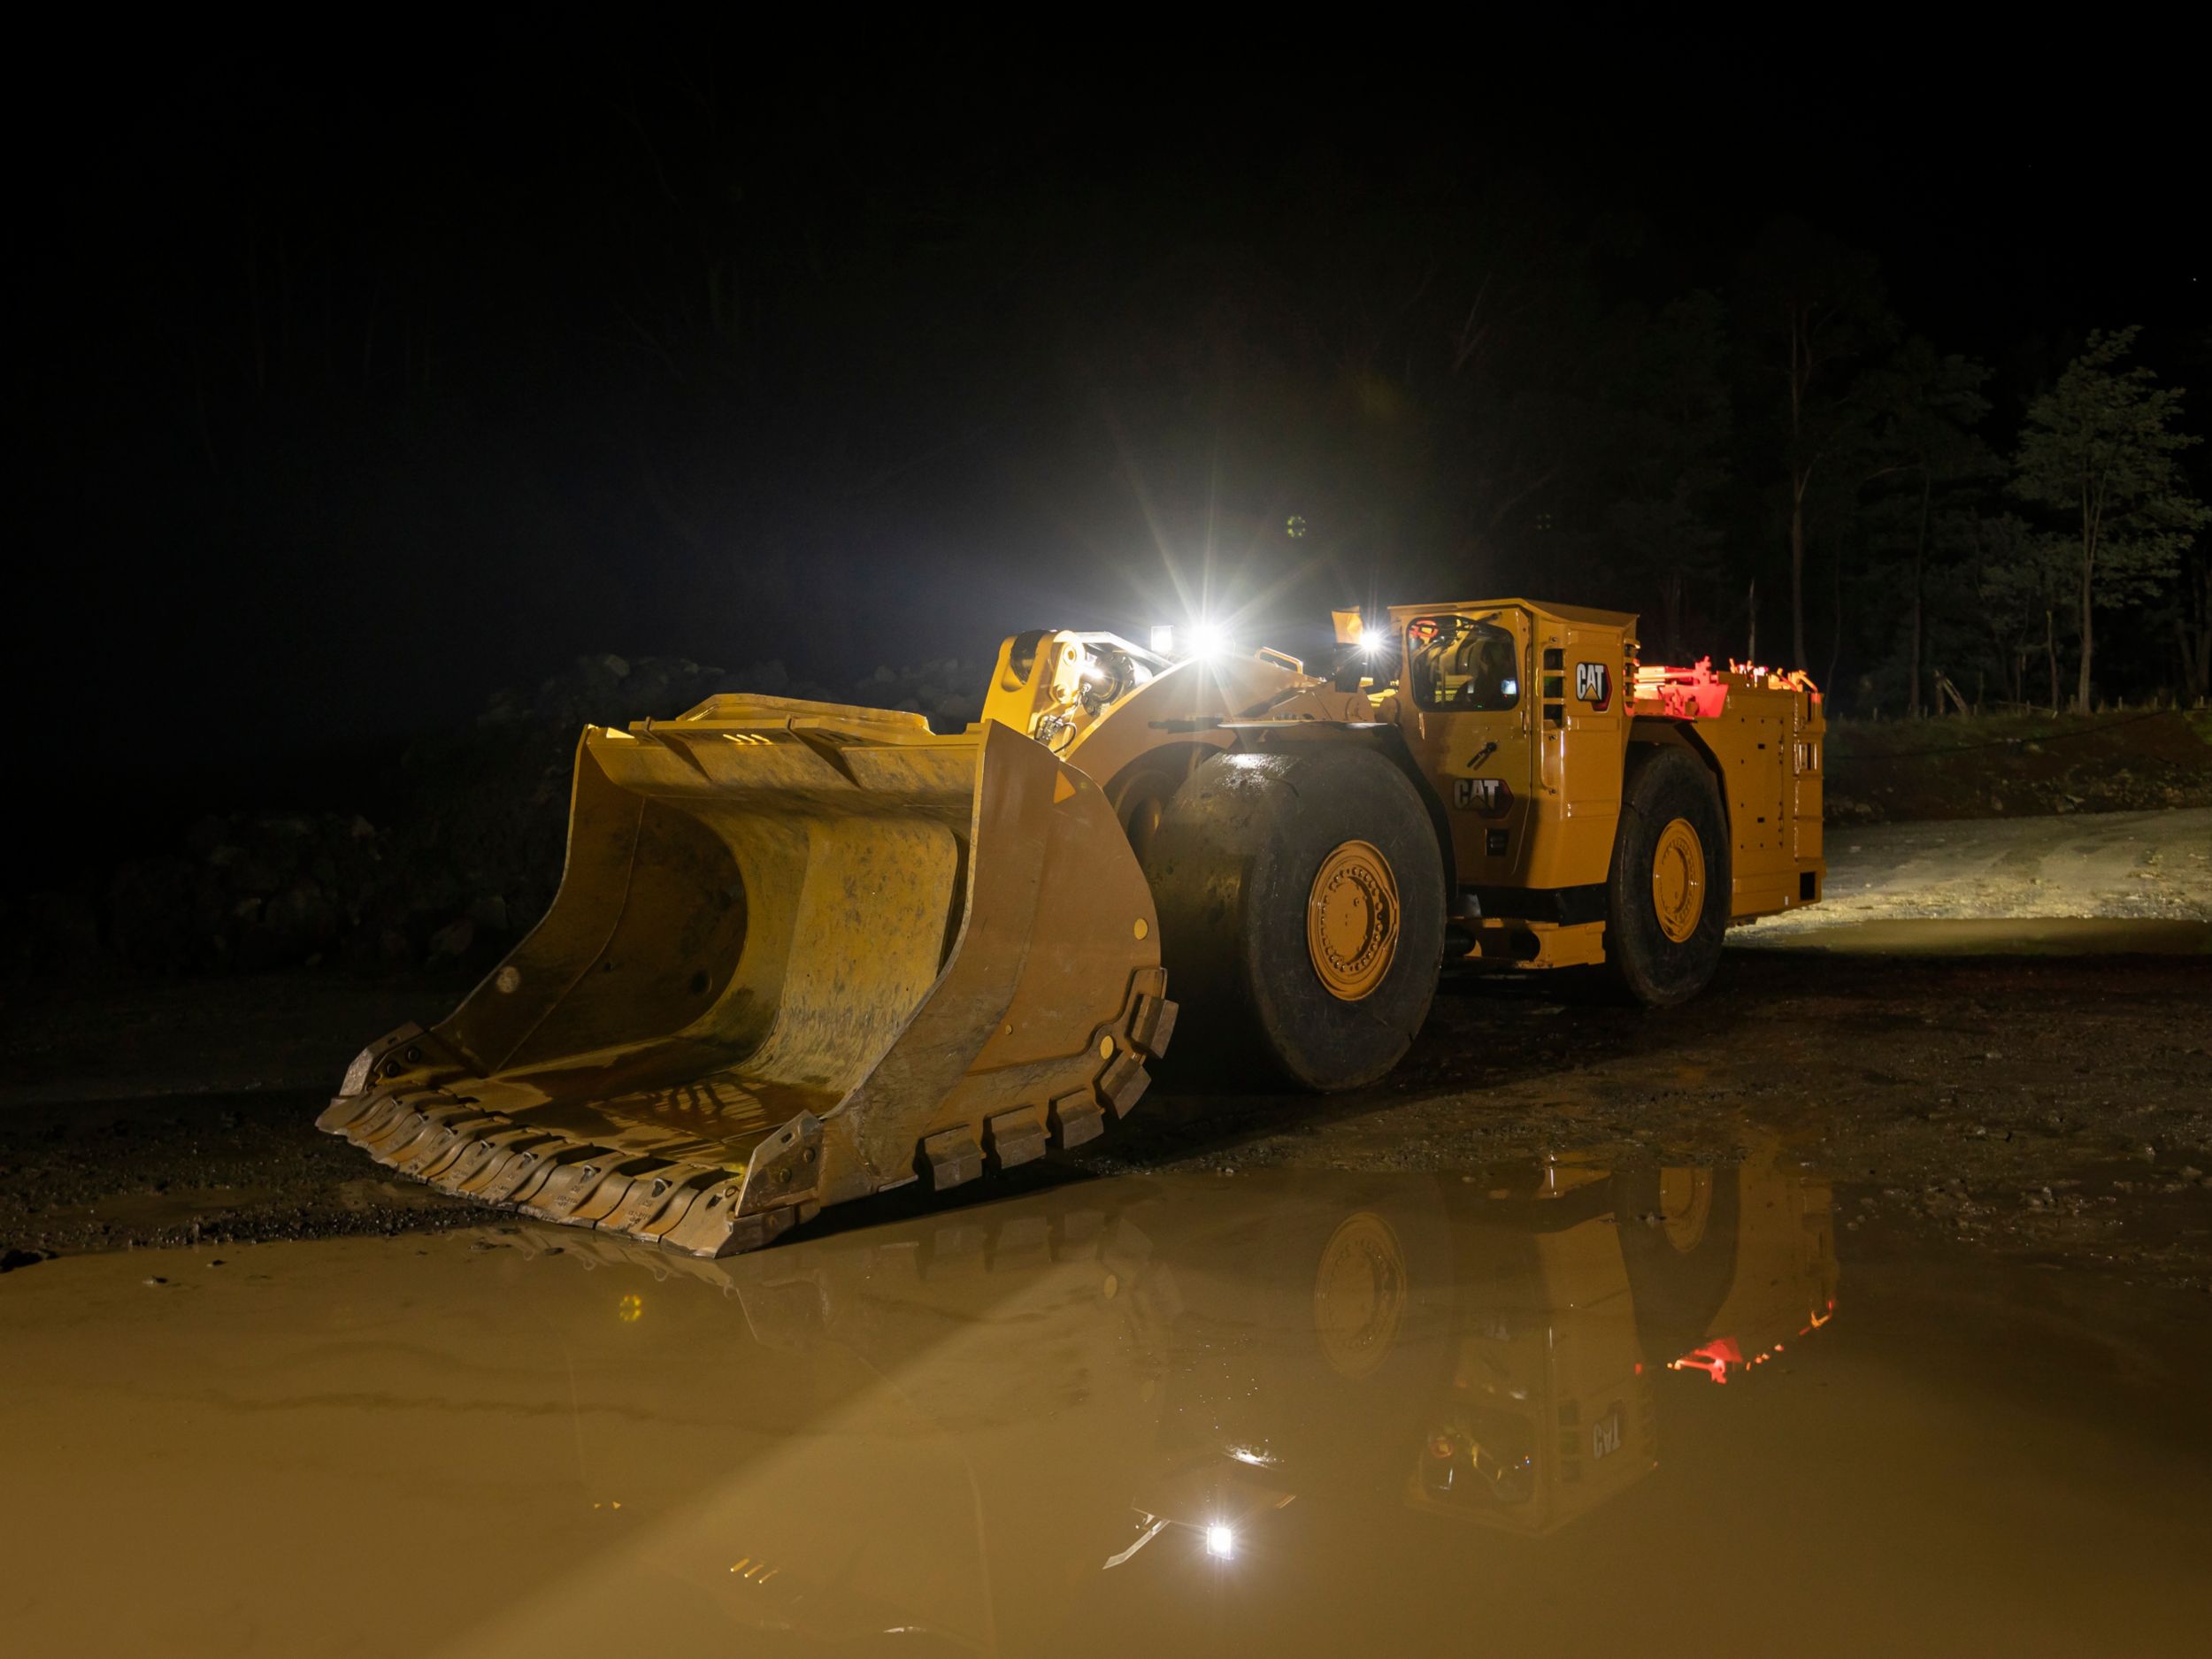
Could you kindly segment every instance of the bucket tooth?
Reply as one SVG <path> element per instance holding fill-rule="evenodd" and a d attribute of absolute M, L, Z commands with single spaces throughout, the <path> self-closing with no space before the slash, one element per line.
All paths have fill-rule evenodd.
<path fill-rule="evenodd" d="M 506 1161 L 478 1186 L 477 1195 L 489 1203 L 510 1205 L 545 1171 L 546 1160 L 566 1145 L 565 1137 L 549 1134 L 510 1144 Z"/>
<path fill-rule="evenodd" d="M 325 1133 L 347 1134 L 350 1140 L 350 1127 L 374 1104 L 374 1097 L 365 1094 L 341 1094 L 332 1099 L 317 1118 L 315 1126 Z"/>
<path fill-rule="evenodd" d="M 926 1137 L 919 1145 L 920 1162 L 930 1179 L 933 1190 L 942 1191 L 975 1179 L 982 1173 L 982 1154 L 972 1130 L 959 1126 Z"/>
<path fill-rule="evenodd" d="M 1054 1101 L 1049 1110 L 1049 1124 L 1057 1145 L 1065 1149 L 1079 1146 L 1102 1136 L 1105 1126 L 1104 1114 L 1092 1090 L 1069 1094 Z"/>
<path fill-rule="evenodd" d="M 597 1224 L 603 1230 L 640 1237 L 645 1236 L 644 1229 L 667 1205 L 671 1198 L 688 1179 L 701 1173 L 692 1165 L 671 1161 L 652 1171 L 632 1177 L 629 1186 Z"/>
<path fill-rule="evenodd" d="M 1137 997 L 1129 1028 L 1129 1040 L 1133 1047 L 1153 1057 L 1160 1057 L 1165 1054 L 1174 1029 L 1179 1005 L 1159 995 L 1141 994 Z"/>
<path fill-rule="evenodd" d="M 396 1099 L 389 1095 L 380 1094 L 372 1098 L 365 1110 L 358 1114 L 341 1131 L 356 1145 L 373 1149 L 376 1139 L 388 1128 L 403 1110 Z"/>
<path fill-rule="evenodd" d="M 417 1177 L 453 1193 L 465 1192 L 465 1182 L 480 1172 L 499 1148 L 492 1137 L 514 1127 L 508 1120 L 495 1117 L 457 1131 L 452 1143 L 414 1171 Z"/>
<path fill-rule="evenodd" d="M 574 1224 L 599 1226 L 610 1231 L 620 1231 L 609 1219 L 623 1209 L 635 1189 L 649 1189 L 651 1179 L 672 1166 L 668 1159 L 647 1156 L 620 1160 L 603 1171 L 598 1181 L 580 1194 L 565 1219 Z"/>
<path fill-rule="evenodd" d="M 528 1176 L 508 1194 L 505 1202 L 521 1211 L 547 1219 L 558 1219 L 566 1211 L 563 1200 L 574 1198 L 585 1166 L 608 1156 L 606 1148 L 590 1144 L 572 1141 L 541 1154 Z"/>
<path fill-rule="evenodd" d="M 395 1137 L 390 1144 L 377 1154 L 380 1161 L 396 1172 L 411 1173 L 413 1166 L 421 1162 L 427 1162 L 438 1156 L 449 1139 L 449 1131 L 426 1113 L 419 1113 L 411 1133 L 403 1137 Z"/>
<path fill-rule="evenodd" d="M 378 1113 L 364 1120 L 364 1129 L 356 1141 L 380 1163 L 390 1164 L 396 1154 L 408 1147 L 429 1125 L 419 1111 L 405 1102 L 394 1101 L 389 1110 Z"/>
<path fill-rule="evenodd" d="M 1150 1077 L 1135 1054 L 1122 1053 L 1108 1065 L 1099 1079 L 1099 1090 L 1111 1106 L 1117 1118 L 1125 1115 L 1136 1103 L 1149 1085 Z"/>
<path fill-rule="evenodd" d="M 479 1136 L 503 1125 L 506 1120 L 465 1107 L 439 1125 L 435 1133 L 424 1136 L 409 1153 L 406 1160 L 394 1166 L 416 1179 L 440 1185 Z"/>
<path fill-rule="evenodd" d="M 427 1102 L 420 1096 L 396 1102 L 396 1110 L 379 1118 L 373 1130 L 362 1135 L 357 1142 L 379 1162 L 391 1167 L 437 1128 L 422 1109 Z"/>
<path fill-rule="evenodd" d="M 435 1138 L 442 1129 L 441 1109 L 454 1104 L 441 1094 L 411 1095 L 400 1102 L 400 1110 L 383 1123 L 373 1135 L 364 1137 L 361 1142 L 373 1156 L 389 1166 L 403 1167 L 414 1155 L 436 1144 Z"/>
<path fill-rule="evenodd" d="M 741 1181 L 728 1171 L 709 1167 L 689 1166 L 686 1177 L 667 1195 L 665 1201 L 650 1219 L 630 1230 L 634 1236 L 659 1242 L 715 1237 L 718 1224 L 728 1220 L 721 1212 L 726 1209 L 734 1211 Z M 690 1254 L 714 1254 L 694 1248 Z"/>
<path fill-rule="evenodd" d="M 648 1188 L 646 1205 L 621 1229 L 634 1237 L 657 1237 L 678 1221 L 691 1202 L 725 1178 L 726 1172 L 716 1167 L 688 1161 L 678 1161 Z"/>
<path fill-rule="evenodd" d="M 523 1125 L 510 1125 L 480 1142 L 488 1155 L 465 1175 L 457 1171 L 449 1184 L 450 1190 L 488 1202 L 497 1203 L 527 1175 L 534 1150 L 555 1143 L 560 1137 L 533 1131 Z"/>
<path fill-rule="evenodd" d="M 1025 1107 L 992 1118 L 986 1125 L 991 1155 L 998 1168 L 1012 1168 L 1044 1156 L 1047 1148 L 1047 1133 L 1043 1112 L 1036 1107 Z"/>
<path fill-rule="evenodd" d="M 513 1202 L 526 1212 L 550 1220 L 567 1219 L 619 1159 L 619 1155 L 601 1145 L 580 1144 L 550 1160 L 543 1180 L 527 1192 L 518 1192 Z"/>
<path fill-rule="evenodd" d="M 384 1162 L 396 1172 L 412 1175 L 420 1166 L 437 1160 L 450 1145 L 453 1136 L 451 1129 L 428 1114 L 424 1114 L 419 1131 L 404 1145 L 397 1146 L 382 1155 Z"/>

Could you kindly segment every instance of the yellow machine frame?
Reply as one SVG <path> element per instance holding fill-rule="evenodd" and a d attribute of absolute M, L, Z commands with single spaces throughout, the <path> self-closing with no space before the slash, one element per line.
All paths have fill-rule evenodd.
<path fill-rule="evenodd" d="M 1609 871 L 1639 748 L 1683 748 L 1714 774 L 1730 840 L 1728 920 L 1738 923 L 1820 896 L 1821 702 L 1801 674 L 1641 666 L 1631 614 L 1509 599 L 1392 608 L 1390 640 L 1325 678 L 1272 649 L 1171 659 L 1108 634 L 1035 631 L 1002 646 L 981 721 L 957 735 L 933 733 L 920 716 L 764 696 L 718 695 L 674 720 L 587 729 L 579 748 L 565 877 L 552 910 L 458 1009 L 432 1029 L 406 1025 L 361 1053 L 319 1122 L 402 1172 L 523 1212 L 717 1256 L 764 1244 L 821 1206 L 925 1179 L 941 1188 L 1091 1139 L 1134 1104 L 1175 1030 L 1145 849 L 1185 780 L 1215 754 L 1317 743 L 1364 745 L 1402 772 L 1429 815 L 1463 960 L 1537 969 L 1602 962 Z M 1355 1004 L 1388 972 L 1401 919 L 1398 885 L 1360 822 L 1371 796 L 1353 793 L 1349 838 L 1319 863 L 1301 935 L 1330 996 Z M 1475 629 L 1511 695 L 1495 706 L 1425 706 L 1415 692 L 1413 641 L 1440 626 Z M 1697 837 L 1678 824 L 1690 918 L 1706 918 Z"/>

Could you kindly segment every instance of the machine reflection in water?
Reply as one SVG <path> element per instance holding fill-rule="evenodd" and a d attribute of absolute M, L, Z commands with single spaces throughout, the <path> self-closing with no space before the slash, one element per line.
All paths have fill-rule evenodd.
<path fill-rule="evenodd" d="M 1769 1164 L 1613 1172 L 1554 1161 L 1447 1177 L 1253 1176 L 1221 1182 L 1217 1199 L 1131 1179 L 1076 1187 L 718 1263 L 550 1230 L 522 1231 L 524 1247 L 610 1267 L 609 1320 L 564 1334 L 584 1374 L 610 1342 L 654 1368 L 657 1417 L 776 1418 L 779 1385 L 818 1390 L 825 1366 L 858 1364 L 872 1379 L 864 1401 L 836 1409 L 743 1470 L 696 1511 L 700 1462 L 670 1469 L 652 1424 L 582 1406 L 576 1416 L 588 1486 L 692 1508 L 695 1520 L 665 1540 L 660 1567 L 727 1597 L 738 1621 L 833 1641 L 895 1629 L 1016 1652 L 1050 1646 L 1036 1618 L 1079 1617 L 1082 1597 L 1040 1590 L 1164 1571 L 1237 1576 L 1312 1553 L 1317 1540 L 1413 1516 L 1535 1538 L 1565 1529 L 1642 1480 L 1658 1465 L 1664 1389 L 1740 1376 L 1832 1317 L 1838 1278 L 1826 1182 Z M 644 1271 L 669 1280 L 659 1292 L 632 1288 Z"/>

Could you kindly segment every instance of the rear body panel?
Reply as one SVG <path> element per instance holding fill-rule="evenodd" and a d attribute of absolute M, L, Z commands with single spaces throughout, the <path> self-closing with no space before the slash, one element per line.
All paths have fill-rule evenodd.
<path fill-rule="evenodd" d="M 1705 757 L 1720 782 L 1732 832 L 1732 921 L 1742 921 L 1818 900 L 1824 879 L 1823 773 L 1825 724 L 1820 695 L 1805 676 L 1734 664 L 1722 673 L 1702 662 L 1692 668 L 1643 667 L 1637 675 L 1634 708 L 1639 738 L 1678 736 Z"/>

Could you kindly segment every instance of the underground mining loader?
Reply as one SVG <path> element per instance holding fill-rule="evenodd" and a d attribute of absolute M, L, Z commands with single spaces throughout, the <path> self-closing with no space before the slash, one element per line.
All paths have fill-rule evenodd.
<path fill-rule="evenodd" d="M 941 735 L 920 715 L 751 695 L 718 695 L 672 720 L 585 729 L 575 765 L 566 870 L 549 912 L 457 1010 L 434 1027 L 403 1026 L 360 1054 L 320 1121 L 395 1170 L 480 1201 L 713 1256 L 760 1246 L 828 1204 L 924 1180 L 938 1190 L 1094 1139 L 1136 1104 L 1174 1033 L 1235 1074 L 1325 1091 L 1371 1083 L 1398 1062 L 1425 1018 L 1440 967 L 1579 971 L 1649 1006 L 1682 1002 L 1711 977 L 1726 926 L 1819 896 L 1821 703 L 1801 674 L 1641 665 L 1632 615 L 1514 599 L 1399 607 L 1371 624 L 1348 616 L 1325 672 L 1271 649 L 1176 655 L 1099 633 L 1030 632 L 1002 645 L 979 724 Z"/>

